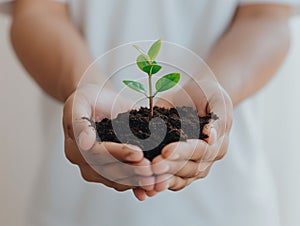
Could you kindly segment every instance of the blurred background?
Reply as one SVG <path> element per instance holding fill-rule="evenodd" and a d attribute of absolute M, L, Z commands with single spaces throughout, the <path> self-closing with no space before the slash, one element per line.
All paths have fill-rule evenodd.
<path fill-rule="evenodd" d="M 29 200 L 29 195 L 40 163 L 43 146 L 39 137 L 43 132 L 39 124 L 42 112 L 39 106 L 40 96 L 44 95 L 29 77 L 18 62 L 11 48 L 9 41 L 9 31 L 10 18 L 0 14 L 0 133 L 0 225 L 13 226 L 21 226 L 26 213 L 26 204 Z M 264 138 L 266 151 L 269 157 L 272 168 L 276 175 L 275 179 L 280 197 L 281 209 L 284 216 L 282 220 L 284 226 L 298 226 L 300 222 L 300 205 L 300 100 L 300 15 L 292 18 L 290 24 L 292 32 L 292 43 L 290 51 L 285 63 L 270 84 L 257 95 L 263 95 L 265 99 Z"/>

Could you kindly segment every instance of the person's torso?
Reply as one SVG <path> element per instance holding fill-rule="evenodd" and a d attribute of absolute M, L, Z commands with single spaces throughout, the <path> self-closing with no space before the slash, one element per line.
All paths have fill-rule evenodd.
<path fill-rule="evenodd" d="M 231 136 L 231 144 L 227 157 L 213 167 L 207 179 L 196 182 L 179 193 L 166 192 L 148 200 L 142 203 L 137 202 L 130 192 L 119 193 L 100 185 L 92 185 L 83 182 L 77 169 L 68 165 L 63 153 L 63 135 L 59 133 L 61 112 L 49 107 L 44 112 L 45 117 L 52 126 L 48 127 L 49 133 L 45 141 L 45 162 L 42 169 L 38 188 L 35 194 L 31 212 L 32 219 L 31 225 L 97 226 L 102 225 L 117 226 L 121 225 L 136 226 L 184 225 L 195 226 L 205 225 L 214 226 L 253 226 L 278 225 L 276 203 L 268 170 L 264 163 L 260 142 L 259 122 L 255 121 L 257 114 L 257 103 L 255 99 L 245 102 L 235 110 L 235 120 Z M 228 27 L 234 15 L 238 2 L 234 0 L 154 0 L 150 1 L 142 0 L 69 0 L 73 19 L 84 36 L 94 56 L 98 57 L 113 47 L 129 42 L 141 40 L 154 40 L 159 38 L 185 46 L 204 58 L 208 51 Z"/>
<path fill-rule="evenodd" d="M 144 40 L 154 40 L 159 38 L 165 41 L 173 42 L 184 46 L 192 50 L 203 57 L 211 47 L 228 27 L 230 24 L 237 6 L 237 0 L 228 0 L 224 5 L 224 0 L 189 0 L 185 1 L 181 0 L 154 0 L 150 1 L 144 0 L 69 0 L 71 8 L 72 18 L 85 37 L 93 54 L 97 57 L 110 49 L 128 42 Z"/>

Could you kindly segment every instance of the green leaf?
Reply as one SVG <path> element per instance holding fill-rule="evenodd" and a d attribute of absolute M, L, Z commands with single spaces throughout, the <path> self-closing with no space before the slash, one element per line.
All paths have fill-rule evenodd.
<path fill-rule="evenodd" d="M 158 92 L 162 92 L 170 89 L 176 85 L 179 82 L 180 78 L 180 73 L 173 73 L 166 75 L 157 81 L 156 86 L 157 93 Z"/>
<path fill-rule="evenodd" d="M 134 48 L 143 55 L 147 55 L 147 53 L 142 49 L 138 46 L 137 45 L 133 45 Z"/>
<path fill-rule="evenodd" d="M 138 56 L 137 60 L 137 64 L 140 69 L 145 72 L 144 69 L 146 66 L 150 66 L 150 64 L 146 57 L 142 54 Z"/>
<path fill-rule="evenodd" d="M 138 82 L 126 80 L 124 80 L 123 83 L 130 88 L 138 92 L 146 95 L 146 90 L 143 84 L 142 84 Z"/>
<path fill-rule="evenodd" d="M 163 41 L 159 40 L 155 42 L 151 47 L 148 52 L 148 56 L 149 56 L 151 61 L 154 61 L 158 55 L 160 51 L 162 43 L 162 42 Z"/>
<path fill-rule="evenodd" d="M 162 66 L 158 65 L 149 65 L 145 67 L 144 66 L 143 71 L 146 72 L 148 74 L 153 75 L 159 72 L 162 68 Z"/>

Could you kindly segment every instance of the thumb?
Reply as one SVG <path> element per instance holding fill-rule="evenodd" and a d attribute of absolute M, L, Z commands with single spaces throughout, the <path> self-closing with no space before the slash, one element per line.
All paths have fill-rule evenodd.
<path fill-rule="evenodd" d="M 216 127 L 215 126 L 219 123 L 213 120 L 209 123 L 210 124 L 205 125 L 202 131 L 202 133 L 208 136 L 209 137 L 204 140 L 209 144 L 212 145 L 217 142 L 218 137 L 218 133 L 220 136 L 220 132 L 219 134 Z"/>
<path fill-rule="evenodd" d="M 92 113 L 91 108 L 88 101 L 84 97 L 84 96 L 79 94 L 75 92 L 72 96 L 68 98 L 64 105 L 63 118 L 63 124 L 65 136 L 70 138 L 75 141 L 76 141 L 85 149 L 90 146 L 91 146 L 91 142 L 95 142 L 96 134 L 94 129 L 91 124 L 93 123 L 87 119 L 91 118 Z"/>
<path fill-rule="evenodd" d="M 88 127 L 83 129 L 80 133 L 78 137 L 78 145 L 80 149 L 80 150 L 87 151 L 91 149 L 94 145 L 96 141 L 96 132 L 94 128 L 90 126 Z"/>

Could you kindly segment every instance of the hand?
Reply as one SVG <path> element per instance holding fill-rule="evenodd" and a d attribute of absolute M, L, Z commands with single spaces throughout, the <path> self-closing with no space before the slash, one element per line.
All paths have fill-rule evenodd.
<path fill-rule="evenodd" d="M 123 191 L 134 188 L 140 185 L 144 190 L 153 190 L 154 179 L 150 161 L 144 158 L 142 150 L 135 146 L 124 144 L 120 144 L 109 142 L 96 142 L 96 133 L 94 128 L 90 126 L 90 122 L 82 117 L 99 121 L 106 117 L 110 118 L 115 116 L 119 113 L 127 111 L 131 107 L 129 100 L 125 100 L 116 99 L 117 95 L 114 91 L 108 89 L 101 91 L 101 101 L 98 97 L 100 90 L 100 86 L 94 85 L 85 85 L 72 94 L 65 103 L 64 109 L 63 120 L 65 139 L 65 154 L 69 161 L 79 166 L 83 178 L 87 181 L 92 182 L 101 183 L 118 191 Z M 114 104 L 114 100 L 121 100 Z M 110 115 L 113 111 L 116 115 Z"/>
<path fill-rule="evenodd" d="M 217 82 L 189 82 L 183 89 L 175 93 L 170 93 L 166 96 L 164 96 L 158 101 L 157 105 L 166 107 L 175 106 L 184 106 L 191 102 L 197 110 L 199 115 L 203 116 L 208 113 L 213 112 L 218 115 L 219 119 L 215 121 L 211 121 L 203 130 L 204 134 L 208 135 L 207 140 L 189 140 L 186 142 L 178 142 L 170 144 L 163 149 L 161 155 L 155 158 L 152 162 L 152 171 L 156 174 L 155 185 L 153 191 L 146 191 L 136 188 L 135 192 L 137 196 L 153 196 L 160 192 L 168 189 L 173 191 L 177 191 L 183 189 L 194 181 L 203 178 L 207 176 L 214 162 L 223 158 L 226 153 L 228 145 L 229 135 L 232 123 L 232 103 L 226 92 L 221 88 Z"/>

